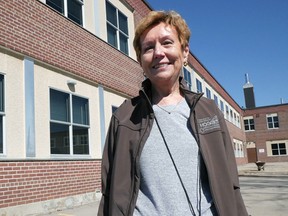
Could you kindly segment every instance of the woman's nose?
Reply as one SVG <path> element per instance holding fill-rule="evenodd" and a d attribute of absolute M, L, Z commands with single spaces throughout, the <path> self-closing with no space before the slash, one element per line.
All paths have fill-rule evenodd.
<path fill-rule="evenodd" d="M 164 51 L 162 46 L 160 45 L 156 45 L 154 51 L 154 57 L 157 58 L 165 56 L 164 55 Z"/>

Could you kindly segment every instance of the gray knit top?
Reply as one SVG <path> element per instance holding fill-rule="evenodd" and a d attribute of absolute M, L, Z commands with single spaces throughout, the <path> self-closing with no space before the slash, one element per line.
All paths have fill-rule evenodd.
<path fill-rule="evenodd" d="M 155 121 L 154 122 L 150 135 L 142 151 L 140 161 L 140 189 L 134 212 L 134 216 L 180 216 L 193 215 L 189 207 L 188 202 L 176 171 Z M 200 157 L 198 147 L 196 141 L 191 132 L 191 127 L 188 122 L 188 118 L 190 114 L 190 109 L 184 98 L 179 104 L 160 107 L 153 105 L 153 109 L 169 148 L 181 178 L 187 191 L 196 215 L 198 216 L 201 208 L 202 216 L 216 215 L 211 207 L 213 203 L 205 170 L 203 175 L 201 170 L 201 184 L 200 181 L 200 163 L 203 163 Z"/>

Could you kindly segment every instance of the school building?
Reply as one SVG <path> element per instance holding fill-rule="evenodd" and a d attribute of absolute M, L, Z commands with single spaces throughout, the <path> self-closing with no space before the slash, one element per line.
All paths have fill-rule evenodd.
<path fill-rule="evenodd" d="M 257 107 L 254 94 L 254 86 L 249 80 L 248 74 L 246 74 L 246 82 L 243 87 L 246 108 L 243 111 L 243 125 L 246 136 L 246 144 L 247 158 L 248 162 L 254 162 L 258 161 L 269 162 L 287 162 L 288 160 L 287 147 L 288 149 L 288 103 L 284 104 L 282 98 L 279 104 L 267 106 Z"/>
<path fill-rule="evenodd" d="M 288 156 L 287 152 L 288 148 L 288 103 L 268 106 L 258 107 L 252 109 L 248 109 L 244 110 L 243 116 L 244 122 L 244 129 L 246 134 L 247 152 L 247 156 L 248 162 L 262 161 L 267 162 L 288 162 Z"/>
<path fill-rule="evenodd" d="M 153 8 L 143 0 L 10 0 L 1 2 L 0 31 L 0 215 L 23 215 L 43 213 L 92 202 L 99 198 L 101 187 L 101 160 L 106 134 L 113 111 L 126 99 L 136 95 L 144 78 L 141 68 L 136 59 L 132 44 L 135 26 Z M 258 160 L 269 160 L 274 161 L 287 160 L 287 104 L 269 107 L 269 112 L 264 108 L 242 109 L 193 53 L 193 49 L 189 56 L 189 64 L 183 70 L 183 75 L 191 91 L 204 92 L 204 96 L 215 101 L 225 117 L 230 133 L 238 165 L 248 162 L 246 149 L 256 149 Z M 273 130 L 261 130 L 265 116 L 273 121 Z M 274 139 L 272 135 L 267 136 L 266 141 L 258 132 L 263 134 L 277 130 L 282 135 Z M 248 120 L 251 127 L 251 119 L 255 120 L 253 129 L 246 130 Z M 278 118 L 278 129 L 275 125 L 275 114 Z"/>

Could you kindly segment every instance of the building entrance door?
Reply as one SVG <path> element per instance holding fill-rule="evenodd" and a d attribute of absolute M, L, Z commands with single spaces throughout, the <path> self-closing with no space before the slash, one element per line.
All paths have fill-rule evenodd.
<path fill-rule="evenodd" d="M 248 163 L 253 163 L 257 161 L 257 153 L 256 148 L 247 148 L 247 151 Z"/>

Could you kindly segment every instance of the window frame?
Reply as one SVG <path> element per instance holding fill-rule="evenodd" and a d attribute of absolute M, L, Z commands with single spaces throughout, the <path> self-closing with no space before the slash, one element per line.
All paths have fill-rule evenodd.
<path fill-rule="evenodd" d="M 217 107 L 219 107 L 219 105 L 218 96 L 214 94 L 214 99 L 213 99 Z"/>
<path fill-rule="evenodd" d="M 229 119 L 229 107 L 226 103 L 225 108 L 225 116 L 228 121 Z"/>
<path fill-rule="evenodd" d="M 2 151 L 0 151 L 0 155 L 6 155 L 6 142 L 5 137 L 6 132 L 5 131 L 6 114 L 5 110 L 6 112 L 5 106 L 6 108 L 6 96 L 5 98 L 6 93 L 5 88 L 6 90 L 6 82 L 5 75 L 1 73 L 0 74 L 0 75 L 2 82 L 0 82 L 0 92 L 2 92 L 2 94 L 0 94 L 0 99 L 1 103 L 0 110 L 0 116 L 2 119 L 2 125 L 0 127 L 1 130 L 0 133 L 2 133 L 2 138 L 0 135 L 0 145 L 2 141 Z"/>
<path fill-rule="evenodd" d="M 288 155 L 287 153 L 288 151 L 287 146 L 285 142 L 278 142 L 276 143 L 277 142 L 269 144 L 271 145 L 271 156 L 286 156 Z M 281 154 L 281 150 L 282 151 L 285 150 L 285 154 Z M 275 148 L 273 150 L 273 146 L 277 145 L 275 146 L 277 146 L 276 150 Z M 284 148 L 281 148 L 280 145 L 284 145 Z M 278 154 L 274 154 L 273 152 L 274 152 L 277 151 Z"/>
<path fill-rule="evenodd" d="M 49 103 L 50 111 L 49 121 L 50 129 L 49 138 L 50 136 L 50 155 L 55 156 L 82 156 L 80 157 L 90 156 L 91 152 L 90 139 L 90 103 L 89 98 L 77 95 L 70 92 L 68 92 L 53 88 L 49 88 Z M 58 120 L 52 119 L 51 108 L 51 91 L 55 91 L 68 95 L 69 101 L 67 107 L 69 109 L 68 112 L 69 117 L 65 120 Z M 51 136 L 51 123 L 53 124 L 57 124 L 60 126 L 68 126 L 68 137 L 63 137 L 63 144 L 67 146 L 66 142 L 64 140 L 65 139 L 69 140 L 68 145 L 69 143 L 69 152 L 67 153 L 52 153 L 51 150 L 51 144 L 52 144 L 56 147 L 57 144 L 55 140 L 53 144 L 51 141 L 55 138 Z M 87 100 L 87 106 L 88 104 L 87 111 L 87 122 L 85 123 L 74 122 L 73 111 L 73 98 L 76 97 L 81 98 Z M 77 138 L 82 135 L 80 134 L 74 134 L 74 128 L 78 128 L 77 127 L 85 129 L 87 129 L 88 142 L 87 146 L 88 150 L 88 153 L 74 153 L 74 147 L 77 146 L 74 142 L 74 138 L 81 139 Z M 77 144 L 80 145 L 82 144 Z"/>
<path fill-rule="evenodd" d="M 196 77 L 196 87 L 197 93 L 202 93 L 203 91 L 202 82 L 198 79 Z"/>
<path fill-rule="evenodd" d="M 244 131 L 247 132 L 251 131 L 255 131 L 255 121 L 253 116 L 247 116 L 243 118 Z M 252 126 L 253 125 L 253 129 L 251 129 L 251 124 Z M 246 126 L 248 126 L 248 128 L 246 131 Z M 253 120 L 253 124 L 251 122 L 251 120 Z M 244 122 L 247 121 L 247 124 Z"/>
<path fill-rule="evenodd" d="M 183 68 L 183 76 L 188 88 L 190 89 L 188 90 L 192 90 L 192 83 L 191 74 L 189 70 L 184 67 Z"/>
<path fill-rule="evenodd" d="M 236 158 L 242 158 L 246 157 L 244 155 L 244 147 L 243 142 L 239 140 L 233 139 L 233 144 L 234 154 Z"/>
<path fill-rule="evenodd" d="M 47 5 L 52 8 L 59 13 L 63 15 L 69 19 L 70 20 L 79 25 L 83 27 L 84 25 L 84 1 L 82 0 L 62 0 L 63 4 L 63 8 L 61 8 L 63 11 L 64 12 L 60 11 L 51 5 L 46 2 L 49 0 L 45 0 L 46 5 Z M 81 18 L 80 22 L 78 22 L 73 19 L 69 17 L 68 5 L 69 1 L 73 1 L 81 5 Z"/>
<path fill-rule="evenodd" d="M 272 113 L 270 114 L 266 114 L 267 129 L 269 130 L 278 129 L 280 128 L 279 122 L 279 118 L 277 113 Z M 270 123 L 268 119 L 269 119 L 271 118 L 272 121 Z M 277 117 L 277 121 L 274 120 L 275 117 Z M 272 124 L 272 127 L 270 127 L 270 124 Z M 279 126 L 274 126 L 277 125 Z"/>
<path fill-rule="evenodd" d="M 106 14 L 106 19 L 107 37 L 107 43 L 114 47 L 123 53 L 128 56 L 130 55 L 130 48 L 129 43 L 130 39 L 129 34 L 129 20 L 127 15 L 120 10 L 114 5 L 109 1 L 106 0 L 105 2 Z M 116 22 L 117 26 L 116 26 L 111 22 L 107 19 L 107 4 L 115 9 L 116 15 Z M 108 39 L 109 33 L 108 35 L 108 31 L 109 27 L 116 31 L 116 45 L 110 43 Z M 127 33 L 126 33 L 121 29 L 120 24 L 119 13 L 125 17 L 127 22 L 126 23 L 127 29 Z M 121 36 L 125 36 L 126 40 L 126 44 L 125 50 L 122 50 L 121 47 Z"/>
<path fill-rule="evenodd" d="M 209 99 L 213 98 L 211 96 L 211 91 L 207 86 L 206 88 L 206 97 Z"/>
<path fill-rule="evenodd" d="M 224 103 L 220 98 L 220 109 L 224 115 L 225 110 L 224 109 Z"/>

